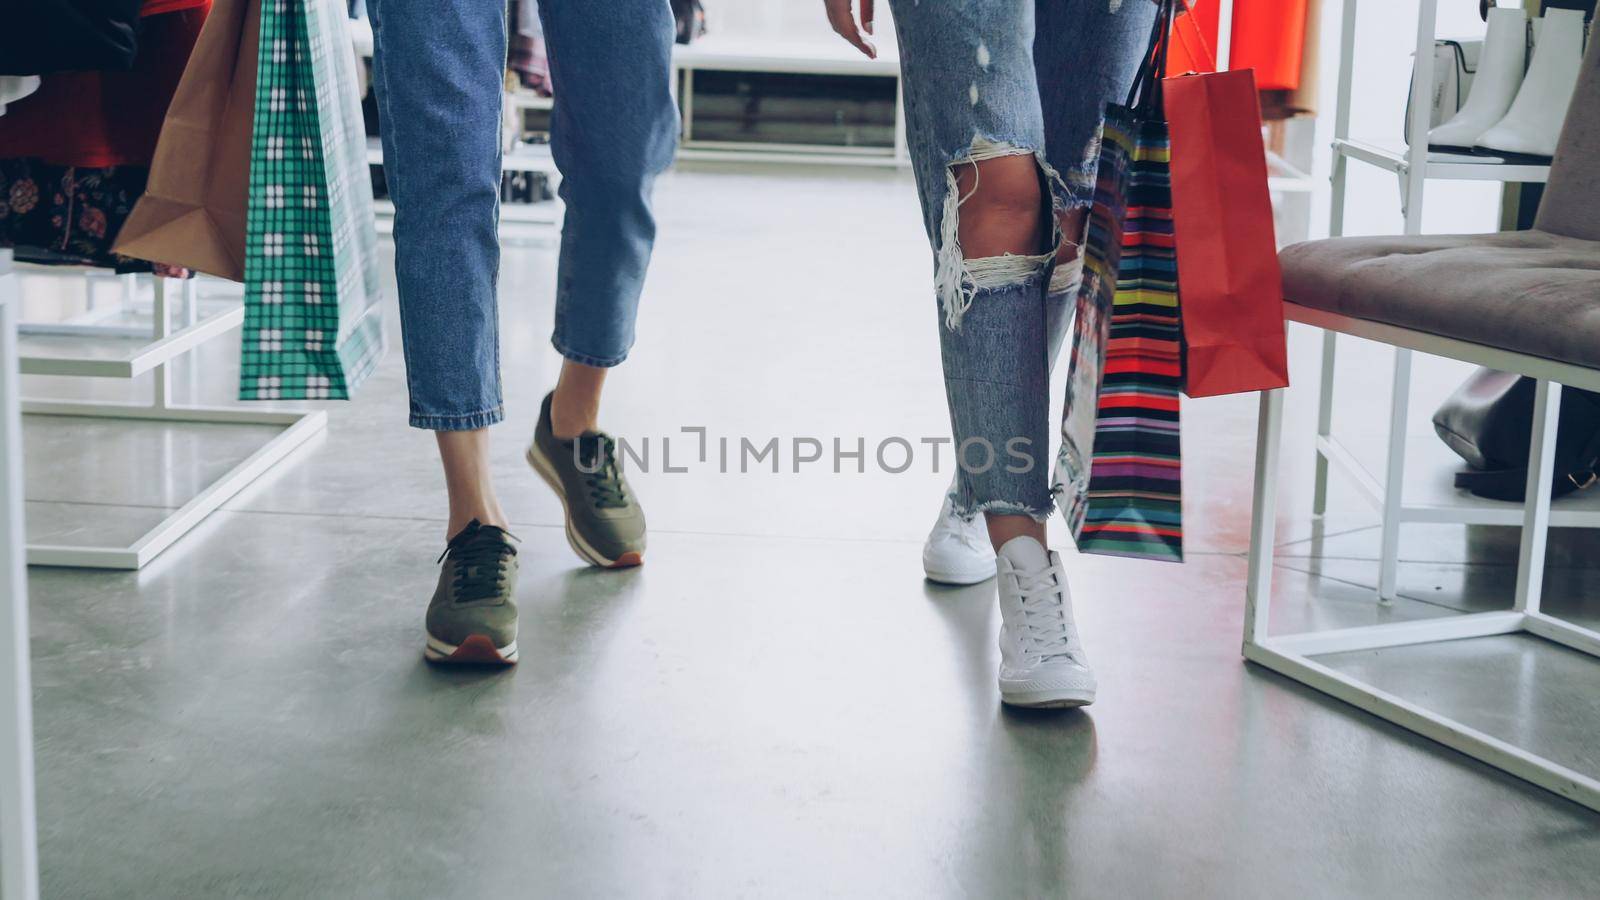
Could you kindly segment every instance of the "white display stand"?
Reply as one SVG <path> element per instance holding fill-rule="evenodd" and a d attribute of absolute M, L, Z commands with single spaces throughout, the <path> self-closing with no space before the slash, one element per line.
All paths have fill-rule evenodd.
<path fill-rule="evenodd" d="M 27 585 L 24 540 L 21 425 L 18 394 L 19 370 L 15 331 L 18 290 L 11 249 L 0 249 L 0 588 L 4 595 L 0 600 L 0 900 L 37 900 L 38 884 Z"/>
<path fill-rule="evenodd" d="M 1271 635 L 1269 625 L 1284 391 L 1262 391 L 1259 411 L 1253 510 L 1248 560 L 1243 654 L 1248 660 L 1527 781 L 1600 812 L 1600 781 L 1317 661 L 1321 655 L 1513 634 L 1529 634 L 1592 656 L 1600 656 L 1600 633 L 1544 614 L 1540 609 L 1548 530 L 1553 520 L 1565 525 L 1600 526 L 1600 508 L 1589 498 L 1551 510 L 1555 444 L 1561 385 L 1600 391 L 1600 371 L 1284 302 L 1285 319 L 1325 329 L 1318 425 L 1315 514 L 1324 514 L 1329 463 L 1351 472 L 1361 492 L 1384 512 L 1379 598 L 1393 600 L 1399 524 L 1406 521 L 1489 523 L 1522 526 L 1516 584 L 1509 610 L 1283 635 Z M 1537 383 L 1525 504 L 1500 503 L 1462 496 L 1418 506 L 1402 503 L 1411 353 L 1421 352 L 1533 377 Z M 1348 140 L 1356 0 L 1344 0 L 1333 184 L 1332 233 L 1342 232 L 1346 166 L 1350 160 L 1382 166 L 1401 178 L 1407 234 L 1420 234 L 1423 186 L 1429 177 L 1497 181 L 1544 181 L 1549 168 L 1432 159 L 1421 143 L 1400 154 Z M 1379 483 L 1330 433 L 1335 335 L 1341 333 L 1393 346 L 1396 354 L 1386 481 Z M 1425 96 L 1431 84 L 1436 0 L 1422 0 L 1418 26 L 1414 96 Z M 1428 104 L 1412 106 L 1410 133 L 1427 134 Z M 1530 667 L 1523 677 L 1534 678 L 1538 668 Z"/>
<path fill-rule="evenodd" d="M 167 278 L 154 278 L 154 322 L 150 341 L 124 354 L 82 353 L 69 355 L 38 352 L 19 356 L 22 374 L 132 379 L 148 373 L 154 378 L 153 399 L 147 404 L 88 401 L 23 401 L 22 412 L 27 415 L 106 418 L 177 423 L 205 423 L 279 426 L 282 431 L 134 542 L 125 546 L 84 546 L 29 543 L 28 560 L 30 564 L 138 570 L 180 538 L 212 512 L 326 426 L 326 411 L 278 411 L 236 406 L 193 406 L 172 404 L 170 364 L 179 357 L 240 327 L 245 316 L 242 304 L 203 319 L 194 315 L 194 304 L 188 304 L 189 318 L 180 328 L 172 329 Z"/>
<path fill-rule="evenodd" d="M 1412 350 L 1397 346 L 1394 358 L 1388 446 L 1382 479 L 1367 471 L 1333 433 L 1332 419 L 1337 330 L 1327 330 L 1324 335 L 1320 381 L 1313 512 L 1319 516 L 1326 511 L 1329 464 L 1352 476 L 1360 492 L 1383 516 L 1377 596 L 1384 603 L 1392 602 L 1396 595 L 1400 527 L 1407 522 L 1516 525 L 1522 521 L 1520 505 L 1476 498 L 1454 489 L 1447 479 L 1429 479 L 1420 485 L 1427 491 L 1407 503 L 1404 496 Z M 1486 162 L 1462 155 L 1430 153 L 1423 139 L 1400 151 L 1349 138 L 1354 60 L 1357 0 L 1345 0 L 1343 5 L 1337 99 L 1334 127 L 1330 236 L 1343 235 L 1348 165 L 1353 161 L 1393 172 L 1399 180 L 1405 234 L 1421 234 L 1424 191 L 1427 180 L 1451 180 L 1541 183 L 1548 178 L 1549 166 Z M 1416 34 L 1416 63 L 1411 96 L 1428 96 L 1432 82 L 1438 0 L 1422 0 Z M 1564 500 L 1558 517 L 1561 525 L 1600 527 L 1600 504 Z M 1430 112 L 1428 103 L 1412 104 L 1409 133 L 1427 135 Z"/>
<path fill-rule="evenodd" d="M 1522 532 L 1512 609 L 1351 628 L 1272 636 L 1268 620 L 1272 581 L 1283 390 L 1262 392 L 1260 405 L 1243 651 L 1247 659 L 1522 779 L 1600 812 L 1600 781 L 1316 661 L 1315 656 L 1526 632 L 1591 656 L 1600 656 L 1600 634 L 1540 612 L 1540 603 L 1550 516 L 1557 416 L 1562 385 L 1600 391 L 1600 371 L 1285 303 L 1285 318 L 1395 346 L 1402 352 L 1420 351 L 1538 378 L 1526 492 L 1531 501 L 1522 506 Z M 1530 667 L 1523 677 L 1534 678 L 1538 667 Z"/>

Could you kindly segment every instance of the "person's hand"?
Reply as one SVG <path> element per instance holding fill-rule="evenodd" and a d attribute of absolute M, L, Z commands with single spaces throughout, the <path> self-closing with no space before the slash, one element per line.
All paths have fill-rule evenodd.
<path fill-rule="evenodd" d="M 874 0 L 854 0 L 860 9 L 859 28 L 855 16 L 852 11 L 852 0 L 823 0 L 829 21 L 834 31 L 870 58 L 876 59 L 877 53 L 875 46 L 867 37 L 873 34 L 874 8 Z"/>

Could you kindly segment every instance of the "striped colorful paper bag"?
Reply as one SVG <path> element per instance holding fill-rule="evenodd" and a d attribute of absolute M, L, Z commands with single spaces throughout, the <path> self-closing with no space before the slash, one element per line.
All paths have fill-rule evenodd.
<path fill-rule="evenodd" d="M 1086 244 L 1084 274 L 1077 303 L 1056 480 L 1066 518 L 1081 552 L 1177 561 L 1182 559 L 1179 398 L 1182 381 L 1182 353 L 1169 172 L 1169 143 L 1165 121 L 1161 117 L 1159 78 L 1141 77 L 1147 89 L 1137 105 L 1108 105 Z M 1148 66 L 1159 72 L 1159 40 L 1166 30 L 1159 20 Z"/>
<path fill-rule="evenodd" d="M 1138 120 L 1113 107 L 1104 129 L 1095 203 L 1091 211 L 1083 282 L 1078 299 L 1061 447 L 1056 477 L 1064 495 L 1063 507 L 1080 551 L 1178 561 L 1182 555 L 1178 393 L 1181 386 L 1181 338 L 1167 168 L 1168 154 L 1165 124 L 1157 120 Z"/>
<path fill-rule="evenodd" d="M 372 370 L 384 351 L 374 210 L 346 7 L 342 0 L 261 0 L 261 23 L 245 236 L 245 316 L 242 341 L 240 399 L 345 399 Z"/>

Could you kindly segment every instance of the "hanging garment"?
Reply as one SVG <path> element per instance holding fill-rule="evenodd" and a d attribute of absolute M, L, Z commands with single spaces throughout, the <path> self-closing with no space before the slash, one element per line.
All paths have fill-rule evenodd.
<path fill-rule="evenodd" d="M 140 0 L 16 0 L 7 3 L 3 14 L 4 28 L 0 28 L 0 75 L 38 75 L 58 72 L 99 70 L 114 71 L 126 70 L 134 63 L 138 48 Z"/>
<path fill-rule="evenodd" d="M 509 38 L 507 67 L 516 74 L 521 85 L 544 97 L 553 96 L 549 62 L 542 27 L 538 15 L 537 0 L 510 0 L 510 18 L 514 26 Z"/>
<path fill-rule="evenodd" d="M 56 165 L 100 168 L 150 164 L 165 112 L 209 10 L 210 0 L 202 0 L 198 5 L 149 17 L 141 26 L 141 51 L 128 72 L 66 72 L 46 77 L 36 93 L 7 106 L 6 116 L 0 117 L 0 158 L 36 158 Z"/>
<path fill-rule="evenodd" d="M 48 76 L 33 94 L 9 104 L 0 121 L 0 246 L 14 247 L 18 260 L 51 264 L 91 265 L 126 272 L 184 273 L 180 270 L 113 253 L 111 248 L 131 210 L 146 188 L 150 162 L 165 112 L 208 11 L 210 0 L 150 0 L 144 7 L 158 11 L 140 25 L 140 53 L 127 72 L 66 72 Z"/>
<path fill-rule="evenodd" d="M 1307 0 L 1234 0 L 1229 69 L 1254 68 L 1258 91 L 1296 91 L 1300 85 L 1307 30 Z M 1210 59 L 1217 46 L 1221 0 L 1185 0 L 1189 10 L 1176 23 L 1166 71 L 1169 75 L 1215 71 Z"/>
<path fill-rule="evenodd" d="M 702 0 L 671 0 L 671 5 L 676 23 L 676 43 L 687 45 L 707 34 L 705 9 Z"/>
<path fill-rule="evenodd" d="M 144 189 L 149 172 L 147 166 L 95 167 L 59 166 L 35 159 L 0 159 L 0 247 L 14 247 L 19 261 L 49 264 L 82 265 L 111 268 L 119 272 L 152 272 L 151 263 L 112 253 L 111 245 Z"/>

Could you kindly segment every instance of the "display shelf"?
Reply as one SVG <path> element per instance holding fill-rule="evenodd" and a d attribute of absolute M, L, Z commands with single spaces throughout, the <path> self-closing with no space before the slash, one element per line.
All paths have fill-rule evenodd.
<path fill-rule="evenodd" d="M 900 64 L 892 36 L 878 35 L 879 56 L 870 60 L 841 39 L 792 39 L 712 37 L 674 48 L 672 85 L 680 107 L 683 128 L 677 157 L 687 160 L 887 166 L 906 166 L 911 162 L 906 142 L 903 93 L 900 89 Z M 696 71 L 738 72 L 832 76 L 861 76 L 891 79 L 895 82 L 894 133 L 892 143 L 872 147 L 696 139 L 695 78 Z"/>
<path fill-rule="evenodd" d="M 1524 503 L 1485 499 L 1454 486 L 1454 474 L 1467 468 L 1465 464 L 1432 435 L 1413 435 L 1406 440 L 1404 488 L 1405 499 L 1398 511 L 1400 521 L 1411 523 L 1486 525 L 1521 527 L 1524 519 Z M 1344 444 L 1332 436 L 1318 439 L 1318 450 L 1352 478 L 1358 494 L 1380 512 L 1383 507 L 1383 485 L 1376 475 Z M 1600 490 L 1580 490 L 1555 500 L 1551 503 L 1549 524 L 1553 527 L 1600 527 Z"/>
<path fill-rule="evenodd" d="M 740 37 L 736 39 L 710 37 L 674 47 L 673 64 L 677 70 L 691 69 L 806 74 L 898 76 L 900 70 L 897 51 L 892 42 L 877 41 L 879 56 L 870 60 L 842 39 L 797 41 Z"/>
<path fill-rule="evenodd" d="M 1491 157 L 1429 150 L 1425 167 L 1425 177 L 1430 179 L 1533 183 L 1541 183 L 1547 180 L 1549 172 L 1548 164 L 1529 164 Z M 1333 143 L 1334 151 L 1341 156 L 1369 164 L 1404 177 L 1408 175 L 1411 163 L 1409 151 L 1384 146 L 1378 143 L 1348 138 L 1336 138 Z"/>
<path fill-rule="evenodd" d="M 150 330 L 140 338 L 86 334 L 32 334 L 23 339 L 17 361 L 22 374 L 127 379 L 148 375 L 153 383 L 153 398 L 146 404 L 82 401 L 24 400 L 20 409 L 28 416 L 87 417 L 181 423 L 209 423 L 276 426 L 282 429 L 271 439 L 134 542 L 126 546 L 27 545 L 29 564 L 139 570 L 228 500 L 327 425 L 325 411 L 280 411 L 248 406 L 186 406 L 172 404 L 171 362 L 240 327 L 244 317 L 244 305 L 235 301 L 204 317 L 198 316 L 198 302 L 184 305 L 195 317 L 179 328 L 173 328 L 167 287 L 171 279 L 154 278 Z M 184 290 L 193 298 L 198 292 L 192 281 L 184 283 Z"/>
<path fill-rule="evenodd" d="M 524 231 L 543 233 L 549 229 L 559 227 L 562 222 L 563 206 L 558 199 L 531 204 L 511 203 L 502 202 L 500 209 L 500 232 L 502 238 L 517 237 Z M 386 199 L 374 201 L 378 234 L 392 235 L 395 208 L 392 201 Z"/>
<path fill-rule="evenodd" d="M 503 172 L 541 172 L 559 177 L 559 173 L 548 145 L 542 144 L 533 144 L 523 142 L 511 151 L 503 154 L 501 167 Z M 367 160 L 370 165 L 383 165 L 383 153 L 380 139 L 376 137 L 367 137 Z"/>
<path fill-rule="evenodd" d="M 79 336 L 51 335 L 32 335 L 21 340 L 21 373 L 28 375 L 45 375 L 126 378 L 139 376 L 190 351 L 207 341 L 242 325 L 244 314 L 243 306 L 234 306 L 160 339 L 116 338 L 87 343 Z"/>

